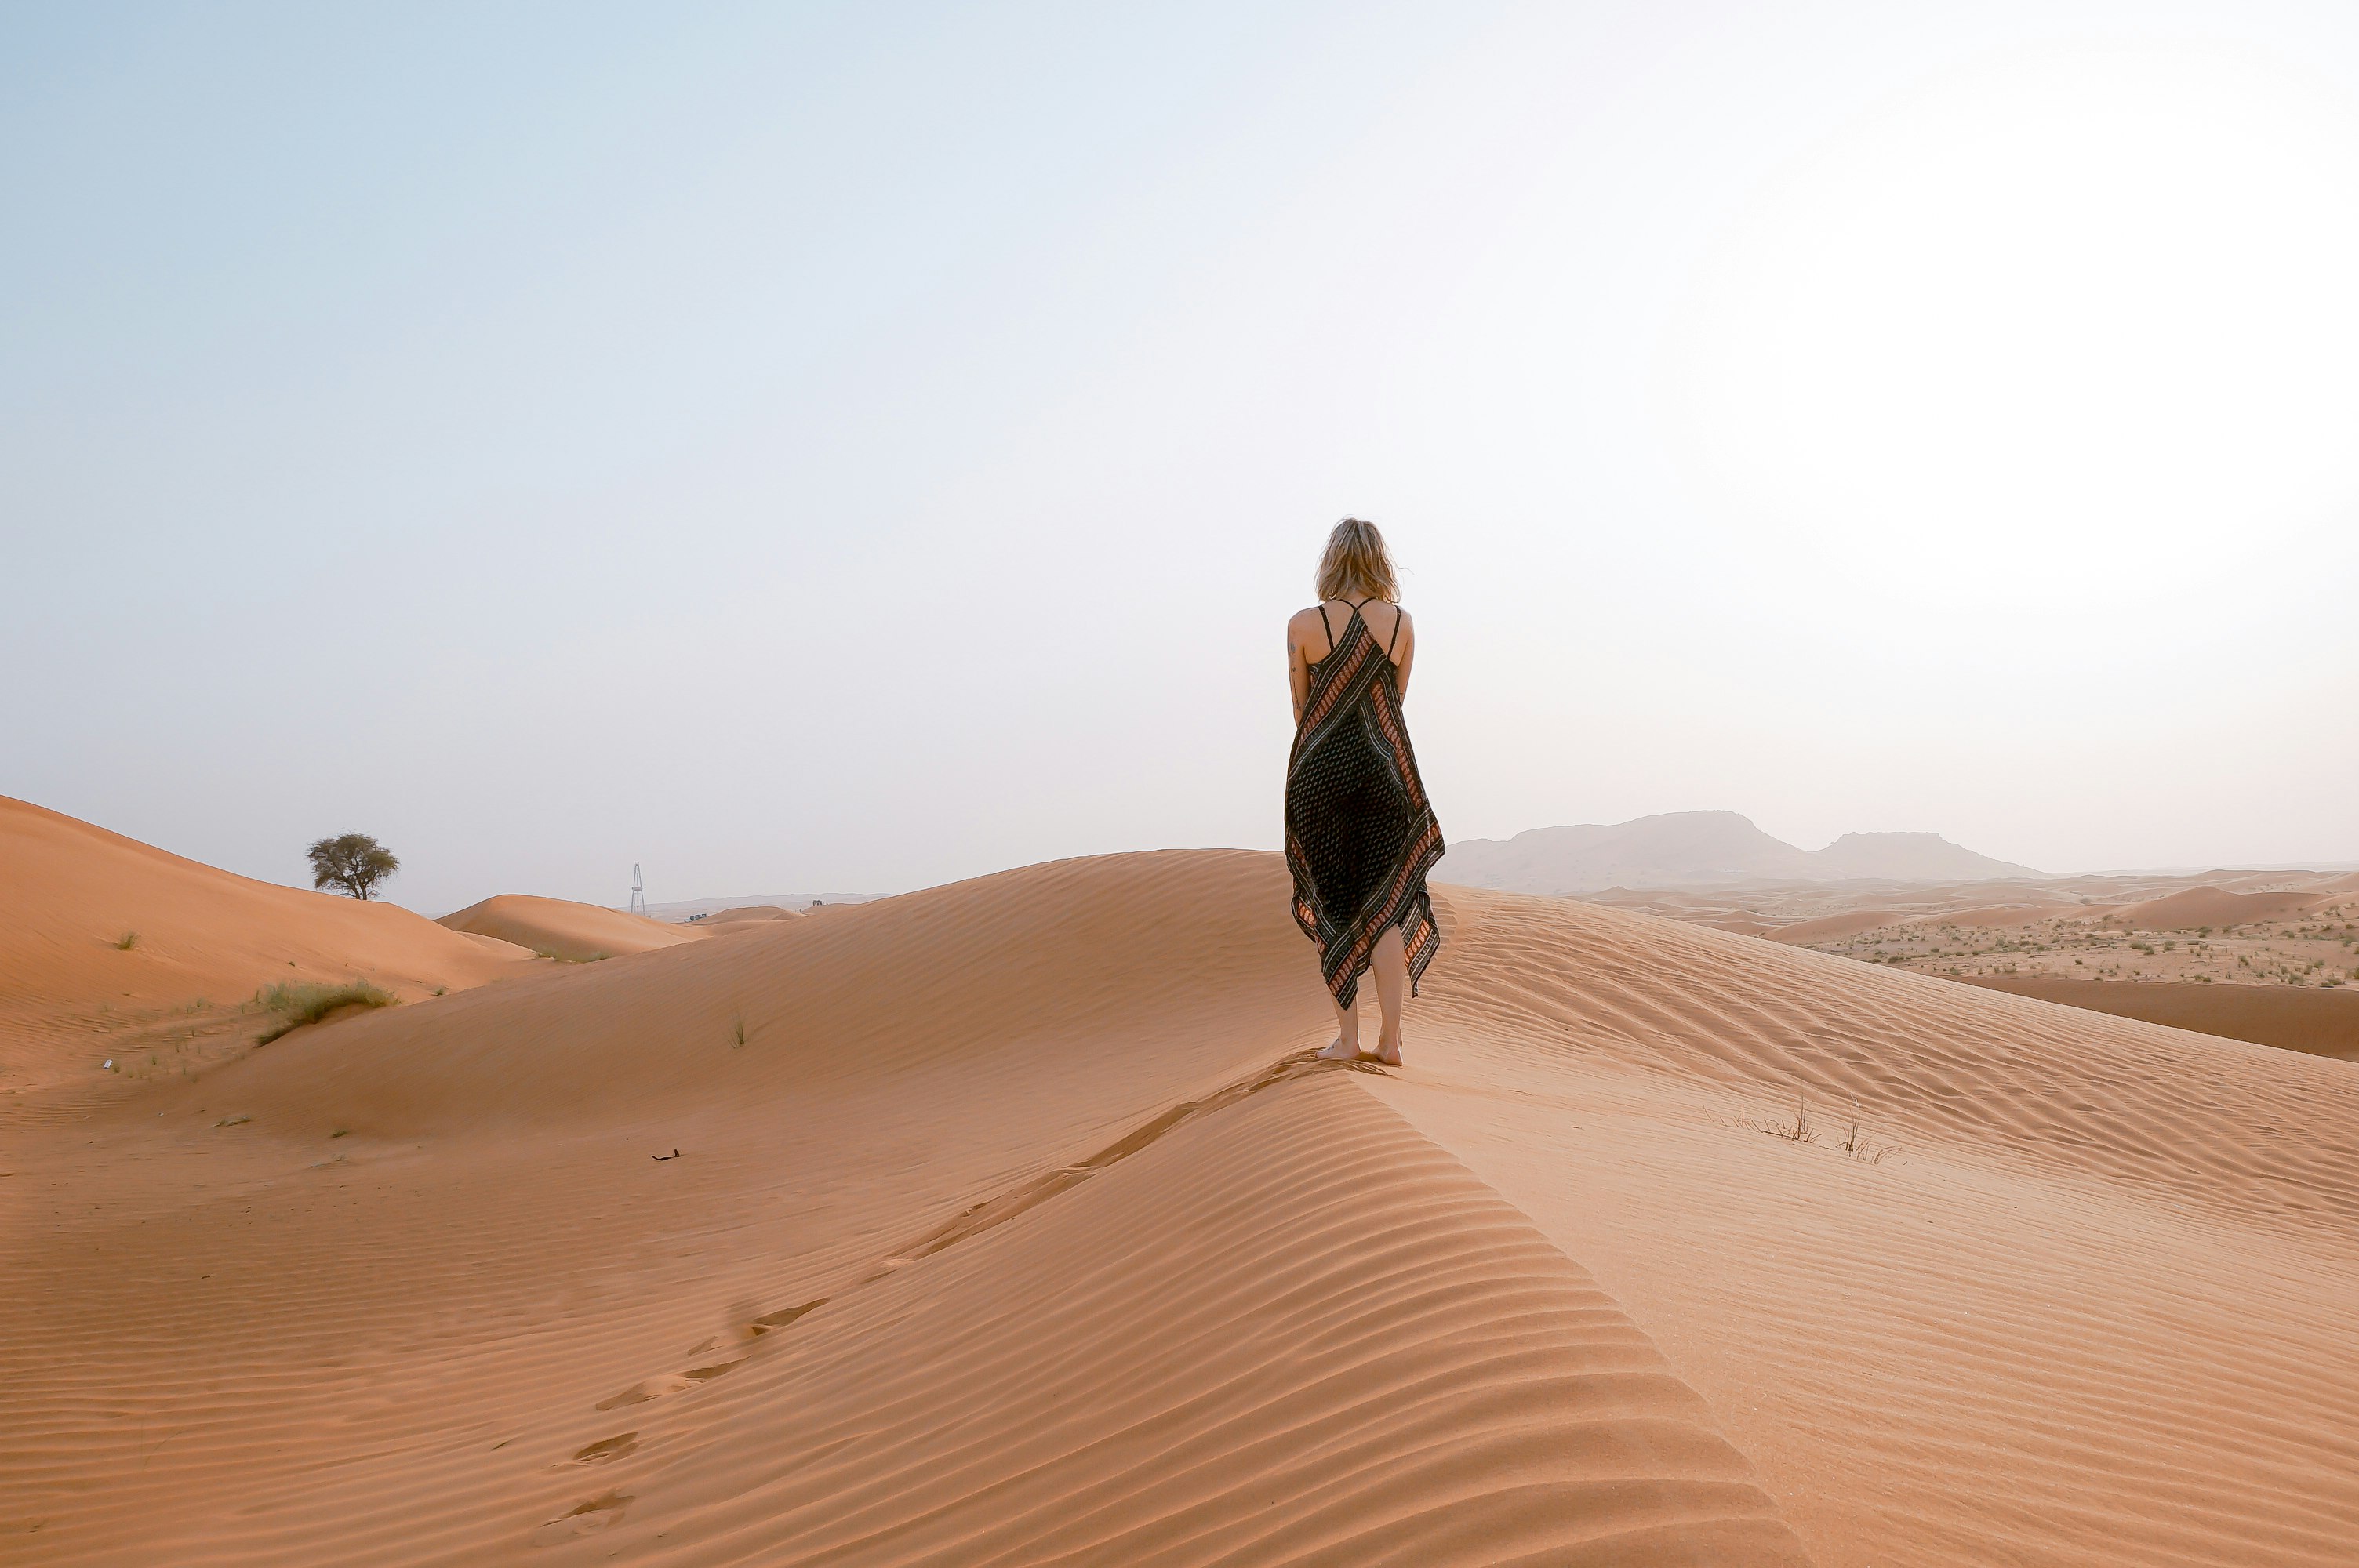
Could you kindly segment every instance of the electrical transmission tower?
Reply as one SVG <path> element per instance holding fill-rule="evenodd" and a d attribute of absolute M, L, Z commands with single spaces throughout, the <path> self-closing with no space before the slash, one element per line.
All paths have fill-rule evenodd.
<path fill-rule="evenodd" d="M 645 917 L 647 914 L 640 865 L 635 862 L 629 905 L 629 913 Z"/>

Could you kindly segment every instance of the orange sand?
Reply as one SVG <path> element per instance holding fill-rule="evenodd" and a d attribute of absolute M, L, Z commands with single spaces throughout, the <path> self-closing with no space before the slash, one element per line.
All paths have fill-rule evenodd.
<path fill-rule="evenodd" d="M 723 909 L 694 924 L 701 925 L 718 925 L 780 921 L 801 918 L 799 913 L 774 905 L 749 905 Z"/>
<path fill-rule="evenodd" d="M 585 962 L 675 946 L 703 935 L 696 926 L 667 924 L 614 909 L 532 895 L 500 894 L 440 918 L 439 924 L 451 930 L 495 938 L 542 955 L 574 962 Z"/>
<path fill-rule="evenodd" d="M 403 908 L 253 881 L 200 864 L 22 801 L 0 796 L 0 1106 L 16 1096 L 70 1086 L 94 1092 L 98 1064 L 110 1057 L 154 1071 L 245 1043 L 262 1023 L 238 1008 L 260 988 L 283 981 L 370 981 L 408 1000 L 526 971 L 529 953 L 491 951 Z"/>
<path fill-rule="evenodd" d="M 303 1031 L 188 1083 L 117 1084 L 79 1120 L 12 1123 L 0 1192 L 10 1291 L 0 1302 L 0 1560 L 63 1564 L 756 1563 L 2044 1564 L 2345 1563 L 2359 1520 L 2359 1359 L 2346 1315 L 2359 1291 L 2359 1071 L 1595 905 L 1438 889 L 1446 935 L 1400 1071 L 1307 1066 L 1330 1025 L 1275 855 L 1175 851 L 1058 863 L 527 978 Z M 1846 1154 L 1827 1130 L 1856 1101 L 1873 1162 Z M 1806 1097 L 1814 1142 L 1756 1130 Z"/>
<path fill-rule="evenodd" d="M 2130 981 L 2087 981 L 2048 976 L 1961 976 L 1967 983 L 2046 1000 L 2273 1046 L 2359 1062 L 2359 989 Z"/>
<path fill-rule="evenodd" d="M 2338 903 L 2337 896 L 2310 890 L 2240 893 L 2205 885 L 2149 901 L 2125 905 L 2111 913 L 2113 919 L 2134 929 L 2159 931 L 2229 927 L 2254 922 L 2283 919 Z"/>

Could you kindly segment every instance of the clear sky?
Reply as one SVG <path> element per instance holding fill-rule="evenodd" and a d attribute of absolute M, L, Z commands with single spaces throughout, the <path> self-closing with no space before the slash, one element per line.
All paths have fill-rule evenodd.
<path fill-rule="evenodd" d="M 509 890 L 621 903 L 637 860 L 656 901 L 744 892 L 892 891 L 1048 858 L 1147 846 L 1277 845 L 1288 714 L 1280 634 L 1334 517 L 1373 516 L 1394 540 L 1422 642 L 1408 717 L 1449 837 L 1726 806 L 1808 848 L 1848 830 L 1924 828 L 2047 870 L 2359 858 L 2359 16 L 2351 4 L 1822 4 L 541 6 L 9 6 L 0 27 L 0 789 L 238 871 L 294 882 L 310 838 L 369 830 L 405 858 L 393 897 L 433 912 Z"/>

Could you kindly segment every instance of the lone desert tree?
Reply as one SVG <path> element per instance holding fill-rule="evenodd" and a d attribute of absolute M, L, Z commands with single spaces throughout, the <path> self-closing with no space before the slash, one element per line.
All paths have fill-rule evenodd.
<path fill-rule="evenodd" d="M 318 888 L 336 887 L 357 900 L 367 901 L 380 883 L 398 870 L 399 860 L 371 836 L 355 832 L 313 842 L 307 852 Z"/>

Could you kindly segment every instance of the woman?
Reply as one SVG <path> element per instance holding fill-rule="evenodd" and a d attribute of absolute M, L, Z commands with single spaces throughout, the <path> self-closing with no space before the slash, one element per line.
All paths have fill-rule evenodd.
<path fill-rule="evenodd" d="M 1401 711 L 1415 652 L 1415 628 L 1398 605 L 1396 571 L 1375 525 L 1347 517 L 1332 533 L 1315 580 L 1321 603 L 1292 617 L 1288 631 L 1289 676 L 1298 731 L 1289 760 L 1285 809 L 1286 850 L 1294 882 L 1293 909 L 1297 923 L 1317 944 L 1339 1026 L 1339 1036 L 1320 1056 L 1348 1061 L 1362 1056 L 1355 1004 L 1359 975 L 1373 968 L 1382 1014 L 1375 1060 L 1399 1065 L 1404 989 L 1410 993 L 1440 944 L 1424 879 L 1444 850 L 1440 832 L 1425 794 Z"/>

